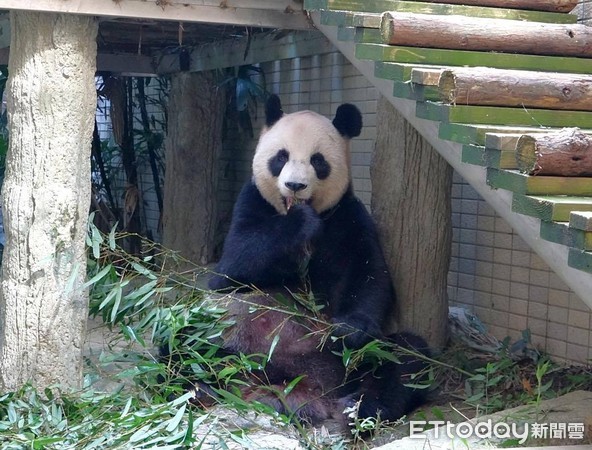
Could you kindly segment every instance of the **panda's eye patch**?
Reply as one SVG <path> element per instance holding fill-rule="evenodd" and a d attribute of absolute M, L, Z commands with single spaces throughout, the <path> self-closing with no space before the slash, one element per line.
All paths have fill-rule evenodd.
<path fill-rule="evenodd" d="M 317 152 L 311 156 L 310 161 L 311 164 L 315 170 L 318 179 L 325 179 L 329 176 L 331 171 L 331 167 L 322 154 Z"/>
<path fill-rule="evenodd" d="M 284 166 L 289 159 L 289 154 L 287 150 L 281 148 L 273 157 L 268 160 L 268 167 L 273 177 L 277 177 L 279 176 Z"/>

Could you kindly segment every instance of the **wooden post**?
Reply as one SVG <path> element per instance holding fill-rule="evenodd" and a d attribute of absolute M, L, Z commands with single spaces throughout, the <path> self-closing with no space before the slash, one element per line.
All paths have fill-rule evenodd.
<path fill-rule="evenodd" d="M 578 128 L 566 128 L 558 132 L 540 135 L 524 135 L 520 137 L 516 145 L 516 157 L 518 168 L 523 172 L 534 175 L 579 176 L 592 176 L 592 137 L 583 133 Z"/>
<path fill-rule="evenodd" d="M 31 381 L 39 390 L 58 383 L 64 389 L 80 388 L 82 378 L 82 351 L 88 315 L 88 294 L 81 287 L 86 277 L 86 236 L 91 193 L 90 158 L 96 106 L 95 66 L 97 23 L 94 18 L 62 14 L 17 12 L 11 11 L 10 18 L 12 32 L 8 88 L 8 123 L 10 138 L 3 192 L 3 212 L 7 242 L 2 262 L 2 283 L 0 289 L 0 391 L 13 391 Z"/>
<path fill-rule="evenodd" d="M 583 75 L 483 68 L 455 68 L 442 71 L 438 83 L 441 97 L 443 101 L 453 104 L 480 105 L 556 109 L 592 111 L 592 76 Z"/>
<path fill-rule="evenodd" d="M 166 247 L 179 251 L 182 256 L 197 264 L 204 264 L 212 261 L 215 247 L 215 235 L 217 224 L 217 162 L 222 143 L 222 125 L 225 108 L 225 99 L 224 90 L 219 88 L 214 72 L 201 72 L 195 73 L 181 72 L 172 77 L 168 112 L 168 132 L 166 140 L 163 222 L 163 243 Z"/>
<path fill-rule="evenodd" d="M 485 7 L 495 7 L 502 8 L 519 9 L 566 13 L 572 11 L 576 6 L 580 0 L 417 0 L 423 2 L 457 4 L 478 6 Z"/>
<path fill-rule="evenodd" d="M 452 228 L 451 223 L 451 199 L 452 169 L 446 162 L 393 107 L 386 98 L 380 97 L 377 109 L 377 132 L 376 145 L 371 168 L 372 194 L 372 213 L 376 221 L 386 259 L 392 274 L 397 297 L 397 316 L 392 319 L 392 332 L 398 322 L 399 329 L 416 332 L 424 336 L 433 348 L 441 348 L 446 344 L 448 328 L 448 303 L 447 286 L 451 249 Z"/>
<path fill-rule="evenodd" d="M 471 17 L 448 15 L 433 15 L 397 12 L 384 12 L 381 22 L 381 33 L 384 44 L 407 46 L 480 51 L 492 51 L 541 55 L 579 56 L 588 57 L 592 56 L 592 28 L 581 24 L 554 24 L 501 19 Z"/>

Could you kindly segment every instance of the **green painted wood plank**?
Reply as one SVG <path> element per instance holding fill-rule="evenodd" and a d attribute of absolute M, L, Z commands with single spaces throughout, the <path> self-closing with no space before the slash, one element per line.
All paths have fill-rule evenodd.
<path fill-rule="evenodd" d="M 574 249 L 570 249 L 568 256 L 568 265 L 571 267 L 590 273 L 592 273 L 592 252 L 586 252 L 579 250 Z"/>
<path fill-rule="evenodd" d="M 485 158 L 485 148 L 482 146 L 473 145 L 469 144 L 465 144 L 462 148 L 461 157 L 462 162 L 479 166 L 487 166 Z"/>
<path fill-rule="evenodd" d="M 321 11 L 321 17 L 320 15 L 321 24 L 331 26 L 353 26 L 353 13 L 346 11 Z"/>
<path fill-rule="evenodd" d="M 379 78 L 387 79 L 395 81 L 405 82 L 411 79 L 412 70 L 419 67 L 432 68 L 438 68 L 438 66 L 411 64 L 385 62 L 375 62 L 375 68 L 374 75 Z"/>
<path fill-rule="evenodd" d="M 437 88 L 430 86 L 425 86 L 419 85 L 409 82 L 393 82 L 393 96 L 400 98 L 404 98 L 419 101 L 431 100 L 434 101 L 438 100 L 439 96 L 439 92 Z"/>
<path fill-rule="evenodd" d="M 520 133 L 488 133 L 486 136 L 485 146 L 490 149 L 503 150 L 514 150 L 516 146 L 517 140 L 523 135 Z"/>
<path fill-rule="evenodd" d="M 381 43 L 382 39 L 381 35 L 379 30 L 372 29 L 368 28 L 356 28 L 354 41 L 357 43 L 372 43 L 377 44 Z"/>
<path fill-rule="evenodd" d="M 454 15 L 462 15 L 475 17 L 496 18 L 552 23 L 574 23 L 578 20 L 574 15 L 559 13 L 532 11 L 504 8 L 499 8 L 436 3 L 425 3 L 413 1 L 395 0 L 304 0 L 304 10 L 340 10 L 373 13 L 381 13 L 385 11 L 411 12 L 425 14 Z"/>
<path fill-rule="evenodd" d="M 384 45 L 378 44 L 358 44 L 355 51 L 357 59 L 368 59 L 376 61 L 415 64 L 427 64 L 439 66 L 482 66 L 496 68 L 516 69 L 587 74 L 592 73 L 592 58 L 582 58 L 551 56 L 530 55 L 506 53 L 440 49 Z"/>
<path fill-rule="evenodd" d="M 573 211 L 592 211 L 592 198 L 583 197 L 555 196 L 544 197 L 515 194 L 513 197 L 512 210 L 516 212 L 538 218 L 545 221 L 568 221 L 570 212 Z"/>
<path fill-rule="evenodd" d="M 416 114 L 419 118 L 452 123 L 467 123 L 500 125 L 562 127 L 574 127 L 589 128 L 592 124 L 592 113 L 581 111 L 567 111 L 515 108 L 457 105 L 447 105 L 430 102 L 419 102 L 416 108 Z"/>
<path fill-rule="evenodd" d="M 338 30 L 337 36 L 340 41 L 348 42 L 353 41 L 354 41 L 355 37 L 356 29 L 352 27 L 339 27 Z"/>
<path fill-rule="evenodd" d="M 548 222 L 542 221 L 540 227 L 540 234 L 542 238 L 548 241 L 553 242 L 581 250 L 592 250 L 592 232 L 587 232 L 571 228 L 567 222 Z"/>
<path fill-rule="evenodd" d="M 586 212 L 576 211 L 571 213 L 570 217 L 569 222 L 570 227 L 581 230 L 586 231 L 592 231 L 592 212 Z"/>
<path fill-rule="evenodd" d="M 516 160 L 515 151 L 511 151 L 492 149 L 485 146 L 485 154 L 486 166 L 499 169 L 513 170 L 517 169 L 517 165 Z"/>
<path fill-rule="evenodd" d="M 497 169 L 503 169 L 508 170 L 517 169 L 515 157 L 515 152 L 511 151 L 502 151 L 481 146 L 475 145 L 465 144 L 462 149 L 461 160 L 463 162 L 475 165 Z"/>
<path fill-rule="evenodd" d="M 487 171 L 487 182 L 491 187 L 505 189 L 519 194 L 534 195 L 558 195 L 581 196 L 592 196 L 592 178 L 582 177 L 531 176 L 515 171 L 489 168 Z"/>
<path fill-rule="evenodd" d="M 501 126 L 471 124 L 446 123 L 441 123 L 439 127 L 439 138 L 463 144 L 484 145 L 487 133 L 527 133 L 539 130 L 542 128 L 517 127 Z M 547 131 L 553 131 L 557 129 L 544 129 Z"/>
<path fill-rule="evenodd" d="M 381 14 L 375 13 L 354 13 L 353 22 L 353 26 L 357 27 L 370 28 L 376 28 L 376 29 L 380 28 L 381 20 Z"/>

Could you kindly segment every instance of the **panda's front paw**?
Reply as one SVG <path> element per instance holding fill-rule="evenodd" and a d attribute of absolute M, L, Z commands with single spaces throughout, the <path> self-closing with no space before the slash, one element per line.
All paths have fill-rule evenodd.
<path fill-rule="evenodd" d="M 318 236 L 322 228 L 322 220 L 312 206 L 306 203 L 302 203 L 291 207 L 288 212 L 287 216 L 290 221 L 291 219 L 296 226 L 295 232 L 298 241 L 309 241 Z"/>
<path fill-rule="evenodd" d="M 359 349 L 374 339 L 380 339 L 382 335 L 380 328 L 375 321 L 367 317 L 358 316 L 354 317 L 334 317 L 332 320 L 334 327 L 332 331 L 332 335 L 341 339 L 347 348 L 352 349 Z"/>

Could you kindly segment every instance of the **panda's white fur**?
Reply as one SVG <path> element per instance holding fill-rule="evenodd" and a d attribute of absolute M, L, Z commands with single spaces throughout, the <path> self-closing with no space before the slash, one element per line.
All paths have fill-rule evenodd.
<path fill-rule="evenodd" d="M 330 119 L 311 111 L 301 111 L 284 115 L 272 126 L 263 130 L 255 152 L 252 168 L 254 181 L 261 195 L 281 214 L 287 214 L 288 206 L 294 201 L 289 198 L 295 196 L 299 202 L 306 201 L 320 214 L 337 204 L 344 194 L 350 183 L 350 158 L 349 139 L 341 135 Z M 310 158 L 317 153 L 322 154 L 331 169 L 327 178 L 319 180 Z M 283 148 L 290 157 L 277 177 L 273 176 L 269 169 L 269 161 Z M 305 184 L 307 187 L 295 193 L 286 187 L 286 182 Z"/>

